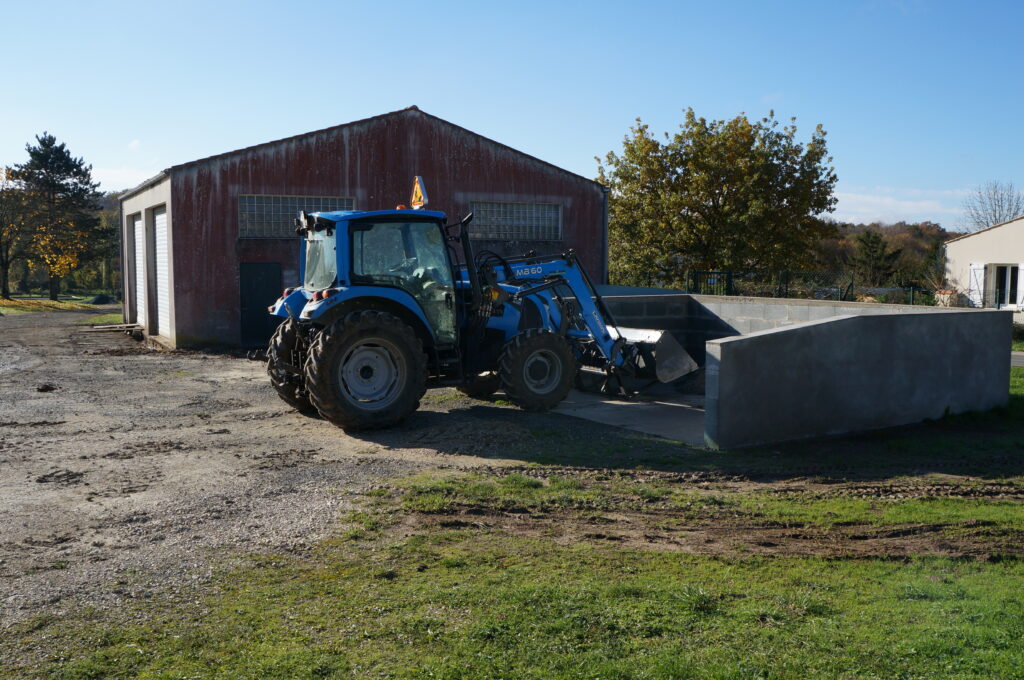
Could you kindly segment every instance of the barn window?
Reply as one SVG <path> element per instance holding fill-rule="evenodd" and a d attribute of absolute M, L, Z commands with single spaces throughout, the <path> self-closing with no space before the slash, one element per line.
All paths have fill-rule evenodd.
<path fill-rule="evenodd" d="M 240 195 L 239 200 L 239 238 L 295 238 L 295 234 L 293 221 L 299 211 L 314 212 L 353 210 L 355 203 L 354 198 L 340 197 L 249 195 Z"/>
<path fill-rule="evenodd" d="M 562 239 L 561 206 L 557 204 L 539 203 L 485 202 L 470 202 L 470 209 L 475 215 L 470 227 L 470 234 L 476 238 L 498 240 L 535 240 L 556 241 Z"/>

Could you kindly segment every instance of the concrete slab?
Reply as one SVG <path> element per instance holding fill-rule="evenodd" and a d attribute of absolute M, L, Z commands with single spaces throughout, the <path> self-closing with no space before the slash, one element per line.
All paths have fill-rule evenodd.
<path fill-rule="evenodd" d="M 603 395 L 573 390 L 554 412 L 605 424 L 654 435 L 698 447 L 704 447 L 704 420 L 703 397 L 694 395 L 678 395 L 669 390 L 662 390 L 628 401 L 610 398 Z"/>
<path fill-rule="evenodd" d="M 1016 367 L 1024 367 L 1024 352 L 1011 352 L 1011 366 Z"/>

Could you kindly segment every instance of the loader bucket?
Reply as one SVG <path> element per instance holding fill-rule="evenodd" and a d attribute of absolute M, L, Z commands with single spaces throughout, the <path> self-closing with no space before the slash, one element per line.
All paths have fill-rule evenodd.
<path fill-rule="evenodd" d="M 618 331 L 625 340 L 638 348 L 638 376 L 664 383 L 671 382 L 698 369 L 698 364 L 678 342 L 670 331 L 625 328 L 619 327 Z"/>

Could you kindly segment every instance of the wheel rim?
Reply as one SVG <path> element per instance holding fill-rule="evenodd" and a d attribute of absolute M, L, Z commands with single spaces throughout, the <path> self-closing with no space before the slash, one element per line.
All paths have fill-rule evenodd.
<path fill-rule="evenodd" d="M 369 338 L 354 345 L 345 353 L 339 368 L 341 393 L 348 401 L 366 410 L 377 410 L 387 408 L 396 400 L 401 390 L 404 374 L 404 361 L 400 352 L 391 342 L 381 338 Z"/>
<path fill-rule="evenodd" d="M 523 376 L 525 384 L 533 393 L 540 394 L 551 392 L 559 385 L 562 375 L 562 363 L 559 358 L 554 352 L 545 349 L 535 351 L 529 355 L 524 363 Z"/>

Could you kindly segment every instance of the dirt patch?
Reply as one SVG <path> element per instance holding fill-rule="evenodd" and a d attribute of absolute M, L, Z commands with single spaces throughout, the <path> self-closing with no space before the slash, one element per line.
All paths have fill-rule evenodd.
<path fill-rule="evenodd" d="M 40 476 L 35 479 L 36 483 L 47 484 L 51 483 L 61 486 L 72 486 L 81 483 L 85 474 L 84 472 L 59 469 Z"/>
<path fill-rule="evenodd" d="M 525 442 L 535 439 L 529 429 L 519 424 L 499 421 L 491 423 L 487 428 L 480 428 L 480 423 L 474 422 L 453 423 L 424 428 L 408 437 L 407 442 L 409 446 L 430 448 L 441 447 L 452 454 L 471 455 L 487 455 L 507 449 L 510 441 Z"/>
<path fill-rule="evenodd" d="M 976 522 L 965 525 L 939 524 L 904 524 L 881 527 L 869 525 L 848 525 L 823 528 L 792 524 L 752 524 L 723 517 L 710 522 L 695 523 L 671 512 L 652 514 L 619 511 L 582 517 L 571 514 L 482 513 L 476 509 L 465 512 L 431 515 L 405 515 L 397 530 L 402 533 L 427 532 L 439 529 L 472 528 L 551 540 L 564 545 L 580 543 L 603 544 L 639 549 L 719 556 L 770 555 L 874 558 L 903 558 L 919 555 L 988 559 L 997 556 L 1024 556 L 1024 532 L 1001 532 L 994 537 L 986 523 Z"/>
<path fill-rule="evenodd" d="M 217 562 L 235 551 L 302 550 L 331 534 L 351 492 L 380 479 L 409 474 L 432 462 L 428 451 L 418 450 L 383 456 L 384 447 L 349 437 L 327 422 L 302 416 L 279 401 L 266 381 L 263 365 L 233 356 L 150 351 L 121 333 L 90 333 L 72 323 L 88 316 L 76 313 L 44 313 L 4 318 L 0 324 L 0 531 L 0 629 L 40 612 L 59 613 L 63 608 L 83 604 L 104 608 L 115 607 L 129 592 L 178 592 L 204 582 Z"/>
<path fill-rule="evenodd" d="M 845 485 L 831 489 L 825 495 L 886 500 L 897 500 L 929 498 L 950 498 L 1008 500 L 1024 500 L 1024 487 L 1011 484 L 978 481 L 968 484 L 956 483 L 934 484 L 886 484 L 864 485 Z"/>

